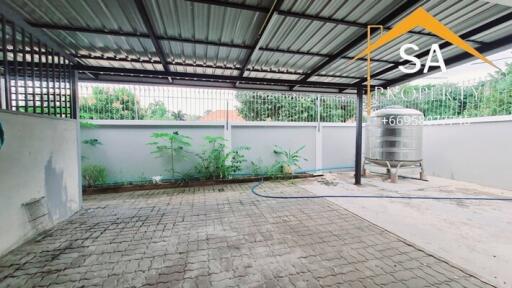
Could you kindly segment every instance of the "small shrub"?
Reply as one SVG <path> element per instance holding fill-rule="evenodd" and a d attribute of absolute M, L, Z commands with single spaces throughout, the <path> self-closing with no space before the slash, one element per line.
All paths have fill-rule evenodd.
<path fill-rule="evenodd" d="M 83 144 L 88 145 L 94 147 L 96 147 L 98 145 L 103 145 L 103 143 L 99 140 L 95 138 L 90 138 L 92 139 L 86 139 L 82 141 Z"/>
<path fill-rule="evenodd" d="M 234 148 L 227 152 L 226 145 L 226 139 L 219 136 L 206 136 L 205 139 L 210 147 L 197 155 L 199 159 L 199 164 L 196 165 L 196 171 L 201 179 L 225 179 L 229 178 L 234 174 L 242 170 L 242 165 L 246 162 L 245 155 L 243 155 L 243 151 L 249 150 L 249 147 L 243 146 Z"/>
<path fill-rule="evenodd" d="M 300 168 L 299 162 L 302 160 L 307 161 L 307 159 L 302 157 L 300 153 L 305 147 L 305 145 L 294 151 L 290 149 L 286 150 L 281 147 L 276 145 L 274 149 L 274 154 L 278 156 L 278 160 L 274 163 L 270 169 L 270 173 L 281 173 L 285 175 L 293 174 L 293 168 Z"/>
<path fill-rule="evenodd" d="M 254 176 L 263 176 L 267 174 L 267 168 L 261 164 L 261 159 L 259 159 L 257 163 L 253 161 L 250 162 L 250 164 L 251 174 Z"/>
<path fill-rule="evenodd" d="M 169 167 L 168 171 L 170 172 L 172 178 L 175 178 L 176 171 L 175 166 L 175 162 L 183 160 L 186 158 L 186 152 L 185 148 L 191 146 L 190 142 L 190 137 L 183 135 L 179 134 L 178 130 L 171 133 L 165 132 L 156 132 L 151 135 L 151 137 L 156 140 L 147 144 L 154 147 L 153 153 L 159 156 L 156 157 L 166 157 L 169 161 Z"/>
<path fill-rule="evenodd" d="M 107 172 L 105 167 L 100 165 L 93 164 L 89 164 L 87 165 L 83 165 L 81 171 L 82 169 L 82 178 L 85 185 L 85 186 L 90 187 L 95 185 L 104 184 L 106 183 L 107 179 Z"/>

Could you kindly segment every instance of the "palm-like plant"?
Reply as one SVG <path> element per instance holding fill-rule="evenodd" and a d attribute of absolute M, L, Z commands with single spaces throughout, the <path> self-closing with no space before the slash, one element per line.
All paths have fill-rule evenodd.
<path fill-rule="evenodd" d="M 172 111 L 171 115 L 174 120 L 181 121 L 185 121 L 186 119 L 186 114 L 180 110 L 177 111 L 173 112 Z"/>
<path fill-rule="evenodd" d="M 290 149 L 285 149 L 281 147 L 276 145 L 274 148 L 274 154 L 278 156 L 279 158 L 275 163 L 271 169 L 275 171 L 276 170 L 280 170 L 281 173 L 286 174 L 293 174 L 293 167 L 300 168 L 299 162 L 302 160 L 307 161 L 307 159 L 301 156 L 300 153 L 305 147 L 304 145 L 298 149 L 293 151 Z"/>

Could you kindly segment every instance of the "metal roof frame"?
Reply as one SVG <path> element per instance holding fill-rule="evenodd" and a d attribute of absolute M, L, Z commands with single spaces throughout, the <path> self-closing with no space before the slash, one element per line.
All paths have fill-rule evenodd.
<path fill-rule="evenodd" d="M 105 67 L 94 66 L 76 65 L 75 69 L 83 72 L 112 74 L 157 77 L 170 77 L 174 78 L 198 80 L 209 81 L 217 81 L 239 83 L 245 83 L 266 84 L 286 86 L 296 86 L 300 81 L 294 80 L 278 79 L 257 77 L 235 76 L 208 74 L 201 74 L 181 72 L 170 72 L 158 70 L 132 69 L 123 68 Z M 356 88 L 360 86 L 350 83 L 336 83 L 328 82 L 310 81 L 303 86 L 311 87 L 337 89 L 348 88 Z"/>
<path fill-rule="evenodd" d="M 138 11 L 148 32 L 149 36 L 157 54 L 160 60 L 160 62 L 163 67 L 164 71 L 171 72 L 167 64 L 167 59 L 164 52 L 159 40 L 157 38 L 154 26 L 150 17 L 147 11 L 143 0 L 134 0 Z"/>
<path fill-rule="evenodd" d="M 504 15 L 483 24 L 475 28 L 460 35 L 462 37 L 471 37 L 479 34 L 490 28 L 512 21 L 512 12 L 511 12 Z M 512 36 L 507 36 L 502 38 L 478 47 L 478 50 L 483 53 L 495 50 L 500 47 L 502 47 L 512 43 Z M 445 65 L 453 65 L 472 57 L 472 55 L 466 53 L 462 53 L 445 60 Z M 398 68 L 401 65 L 406 65 L 409 61 L 402 61 L 374 73 L 372 73 L 372 77 L 379 77 Z M 419 76 L 423 75 L 422 71 L 418 71 L 422 73 L 418 73 L 386 82 L 385 86 L 394 85 L 403 82 L 407 80 L 416 78 Z M 415 55 L 416 58 L 421 59 L 429 55 L 430 50 L 424 50 Z M 438 45 L 441 49 L 449 47 L 451 43 L 444 41 Z M 366 79 L 361 79 L 353 84 L 360 85 L 366 82 Z M 432 71 L 432 72 L 437 71 L 437 69 Z"/>
<path fill-rule="evenodd" d="M 45 23 L 41 23 L 26 21 L 30 26 L 41 29 L 50 30 L 71 32 L 97 34 L 100 35 L 122 37 L 144 38 L 151 39 L 150 35 L 146 33 L 127 32 L 125 31 L 109 30 L 93 29 L 85 27 L 80 27 L 61 25 L 57 25 Z M 246 50 L 252 50 L 254 47 L 246 45 L 209 41 L 205 41 L 192 39 L 187 39 L 172 37 L 156 35 L 156 39 L 160 41 L 167 41 L 192 44 L 223 47 Z M 300 51 L 263 47 L 259 47 L 258 50 L 262 51 L 287 54 L 291 54 L 316 57 L 327 58 L 331 57 L 333 55 L 319 53 Z M 394 64 L 399 62 L 380 59 L 376 58 L 371 61 Z M 351 57 L 342 56 L 340 59 L 344 59 L 351 60 Z M 364 59 L 357 59 L 357 61 L 367 61 Z"/>
<path fill-rule="evenodd" d="M 319 65 L 312 69 L 301 81 L 305 83 L 312 77 L 322 70 L 336 61 L 342 56 L 346 56 L 348 52 L 349 52 L 360 45 L 366 41 L 367 35 L 366 28 L 361 34 L 353 40 L 344 46 L 333 55 Z M 382 18 L 380 22 L 384 23 L 385 26 L 398 17 L 404 13 L 420 5 L 424 0 L 408 0 Z"/>
<path fill-rule="evenodd" d="M 367 80 L 359 74 L 350 72 L 359 69 L 352 62 L 352 53 L 366 41 L 366 28 L 369 23 L 337 19 L 316 15 L 317 13 L 287 11 L 281 7 L 285 0 L 274 0 L 272 7 L 243 4 L 238 2 L 205 0 L 181 0 L 188 2 L 253 12 L 266 15 L 251 45 L 235 43 L 217 38 L 214 42 L 207 38 L 199 39 L 162 35 L 157 32 L 156 25 L 145 0 L 132 0 L 142 21 L 145 32 L 124 31 L 118 27 L 113 29 L 102 29 L 50 23 L 42 23 L 38 21 L 27 21 L 24 25 L 42 29 L 49 33 L 53 31 L 74 32 L 78 35 L 85 33 L 150 40 L 156 54 L 138 55 L 125 54 L 121 57 L 110 56 L 105 50 L 99 53 L 93 51 L 86 53 L 76 51 L 67 54 L 76 64 L 74 68 L 94 79 L 103 74 L 135 75 L 160 78 L 173 77 L 180 79 L 194 79 L 200 81 L 234 82 L 234 88 L 239 83 L 249 83 L 281 85 L 287 90 L 297 90 L 301 87 L 327 88 L 341 91 L 363 85 Z M 265 33 L 278 16 L 285 18 L 301 19 L 315 23 L 325 23 L 356 29 L 356 35 L 348 42 L 344 44 L 333 53 L 295 49 L 290 46 L 280 47 L 264 44 Z M 206 61 L 170 60 L 173 51 L 163 49 L 164 40 L 172 43 L 179 43 L 210 46 L 244 50 L 246 54 L 238 63 L 234 61 L 222 64 L 210 63 Z M 497 41 L 488 41 L 479 37 L 481 33 L 512 20 L 512 12 L 504 15 L 461 34 L 461 38 L 478 45 L 478 50 L 512 43 L 511 35 Z M 287 57 L 312 57 L 310 67 L 302 69 L 275 66 L 253 65 L 252 60 L 257 51 L 270 53 L 272 55 L 281 53 Z M 395 85 L 418 75 L 391 78 L 384 76 L 406 62 L 378 56 L 372 61 L 378 66 L 373 79 L 382 82 L 381 86 Z M 401 18 L 405 13 L 423 4 L 429 0 L 404 0 L 376 22 L 384 24 L 384 29 L 390 29 L 390 25 Z M 326 71 L 335 63 L 339 65 L 353 65 L 338 74 L 335 70 Z M 428 32 L 410 31 L 408 35 L 432 38 L 436 36 Z M 468 57 L 457 55 L 450 58 L 450 65 Z M 216 69 L 213 74 L 197 73 L 194 69 Z M 126 62 L 128 68 L 122 68 L 111 63 Z M 155 66 L 146 67 L 148 65 L 161 65 L 164 71 L 154 70 Z M 418 52 L 418 57 L 426 56 L 427 51 Z M 15 0 L 0 0 L 0 4 L 8 5 L 6 1 L 17 1 Z M 442 42 L 441 48 L 449 47 L 448 43 Z M 366 59 L 357 59 L 358 63 L 366 62 Z M 348 79 L 353 81 L 339 81 L 335 79 Z M 91 63 L 102 66 L 91 67 Z M 116 67 L 105 67 L 104 64 L 111 65 Z M 233 73 L 237 74 L 239 78 L 233 77 Z M 307 21 L 301 25 L 309 25 Z M 359 33 L 357 29 L 365 30 Z M 281 57 L 264 55 L 266 57 Z M 265 73 L 262 78 L 259 73 Z M 90 61 L 104 61 L 95 63 Z"/>
<path fill-rule="evenodd" d="M 287 11 L 277 10 L 276 13 L 282 16 L 296 18 L 300 19 L 304 19 L 345 26 L 366 29 L 372 23 L 364 23 L 352 21 L 333 19 L 325 17 L 303 14 Z M 227 2 L 221 2 L 214 0 L 184 0 L 186 1 L 218 6 L 222 7 L 231 8 L 250 11 L 262 13 L 266 13 L 265 9 L 257 6 Z M 432 33 L 415 31 L 410 31 L 406 33 L 409 34 L 418 35 L 432 37 L 438 37 Z M 469 39 L 465 39 L 469 42 L 477 44 L 483 44 L 485 43 L 480 41 Z M 389 30 L 392 28 L 388 26 L 384 26 L 384 30 Z"/>
<path fill-rule="evenodd" d="M 261 46 L 261 42 L 263 38 L 268 26 L 272 24 L 275 15 L 280 8 L 284 0 L 275 0 L 272 6 L 268 12 L 266 18 L 261 27 L 256 38 L 255 43 L 250 52 L 244 61 L 242 65 L 241 72 L 240 70 L 239 77 L 244 75 L 253 55 Z"/>
<path fill-rule="evenodd" d="M 144 59 L 139 59 L 123 57 L 123 58 L 118 57 L 104 56 L 98 56 L 79 54 L 69 54 L 77 59 L 86 60 L 104 61 L 113 62 L 120 62 L 140 64 L 160 64 L 160 62 L 156 60 Z M 198 63 L 194 64 L 187 63 L 173 62 L 167 62 L 165 63 L 171 65 L 177 68 L 184 67 L 196 68 L 219 69 L 237 71 L 241 71 L 240 67 L 235 67 L 220 65 L 211 65 Z M 255 68 L 251 68 L 247 67 L 245 71 L 252 72 L 256 72 L 276 74 L 305 76 L 303 75 L 307 75 L 304 73 L 293 71 L 271 70 L 267 70 Z M 328 77 L 344 79 L 348 79 L 361 80 L 365 81 L 365 78 L 349 76 L 339 75 L 335 75 L 319 74 L 316 76 L 324 77 Z M 384 81 L 390 81 L 389 79 L 379 78 L 374 78 L 375 80 Z M 393 61 L 383 62 L 393 64 Z"/>

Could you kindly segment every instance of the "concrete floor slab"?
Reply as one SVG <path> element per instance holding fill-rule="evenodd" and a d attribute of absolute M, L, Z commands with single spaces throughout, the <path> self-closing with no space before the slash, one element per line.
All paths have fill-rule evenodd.
<path fill-rule="evenodd" d="M 58 225 L 35 240 L 21 246 L 0 259 L 0 287 L 491 287 L 463 270 L 423 251 L 414 245 L 357 216 L 336 204 L 323 199 L 303 200 L 282 200 L 261 198 L 250 193 L 251 184 L 241 184 L 195 188 L 132 192 L 85 197 L 83 209 L 69 220 Z M 267 182 L 260 188 L 271 190 L 276 194 L 313 195 L 293 182 Z"/>
<path fill-rule="evenodd" d="M 499 287 L 512 287 L 512 201 L 423 200 L 330 198 L 329 200 L 385 229 L 398 235 L 441 257 L 459 265 Z M 301 181 L 300 186 L 317 195 L 382 195 L 480 197 L 512 197 L 512 192 L 468 183 L 433 177 L 427 182 L 409 179 L 401 179 L 394 185 L 380 176 L 371 176 L 363 179 L 363 185 L 358 187 L 354 186 L 352 173 L 326 174 L 325 177 Z"/>

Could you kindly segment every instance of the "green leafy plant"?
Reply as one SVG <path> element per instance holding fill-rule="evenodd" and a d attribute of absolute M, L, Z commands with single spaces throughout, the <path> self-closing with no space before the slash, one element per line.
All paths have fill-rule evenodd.
<path fill-rule="evenodd" d="M 94 123 L 86 121 L 80 121 L 80 128 L 96 128 L 98 125 Z"/>
<path fill-rule="evenodd" d="M 196 166 L 196 171 L 201 179 L 225 179 L 229 178 L 234 174 L 242 170 L 242 166 L 246 161 L 243 151 L 249 150 L 249 147 L 245 146 L 236 147 L 227 152 L 225 141 L 226 142 L 225 138 L 218 136 L 206 136 L 205 139 L 209 147 L 197 155 L 199 162 Z"/>
<path fill-rule="evenodd" d="M 167 109 L 163 101 L 156 101 L 151 103 L 150 103 L 146 109 L 146 111 L 144 119 L 147 120 L 168 120 L 171 118 Z"/>
<path fill-rule="evenodd" d="M 271 168 L 271 173 L 280 173 L 288 175 L 293 173 L 293 168 L 300 168 L 299 162 L 302 160 L 306 161 L 308 160 L 300 155 L 301 151 L 306 147 L 303 146 L 296 150 L 286 149 L 276 145 L 273 152 L 278 158 Z"/>
<path fill-rule="evenodd" d="M 106 183 L 107 179 L 107 171 L 105 167 L 101 165 L 95 164 L 84 164 L 81 168 L 82 174 L 82 178 L 85 185 L 89 187 L 95 185 L 102 184 Z M 81 143 L 88 146 L 94 148 L 98 146 L 103 144 L 99 139 L 95 138 L 91 138 L 89 139 L 84 139 Z M 95 128 L 98 126 L 93 123 L 85 121 L 80 121 L 80 128 Z M 81 157 L 82 161 L 84 161 L 88 158 L 82 154 Z"/>
<path fill-rule="evenodd" d="M 254 176 L 263 176 L 267 174 L 267 170 L 266 167 L 261 164 L 261 159 L 258 159 L 258 163 L 251 161 L 250 164 L 251 174 Z"/>
<path fill-rule="evenodd" d="M 176 174 L 175 162 L 177 162 L 185 159 L 187 154 L 186 151 L 186 147 L 191 147 L 190 141 L 190 137 L 184 135 L 180 135 L 178 131 L 175 131 L 171 133 L 165 132 L 154 132 L 151 136 L 155 141 L 146 144 L 150 145 L 154 147 L 152 153 L 158 155 L 159 158 L 166 157 L 169 161 L 169 167 L 168 171 L 170 172 L 172 178 L 174 178 Z"/>
<path fill-rule="evenodd" d="M 171 117 L 172 115 L 173 120 L 180 121 L 185 121 L 187 116 L 187 114 L 186 114 L 180 110 L 171 112 Z"/>
<path fill-rule="evenodd" d="M 138 99 L 133 92 L 126 88 L 115 88 L 93 87 L 91 95 L 80 98 L 80 119 L 107 119 L 132 120 L 143 119 L 142 110 Z"/>
<path fill-rule="evenodd" d="M 91 164 L 87 164 L 82 166 L 82 177 L 84 184 L 88 187 L 95 186 L 93 185 L 105 184 L 107 180 L 107 172 L 105 167 L 100 165 Z"/>

